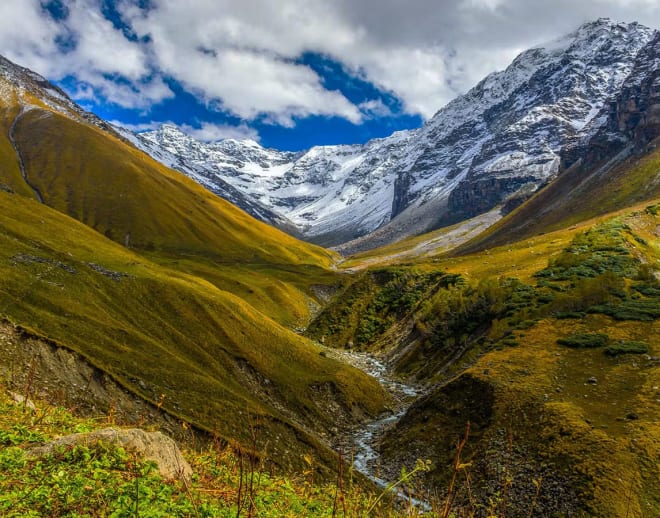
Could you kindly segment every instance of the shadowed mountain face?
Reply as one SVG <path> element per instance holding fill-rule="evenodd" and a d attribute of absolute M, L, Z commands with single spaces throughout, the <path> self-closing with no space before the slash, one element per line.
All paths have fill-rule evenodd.
<path fill-rule="evenodd" d="M 603 19 L 583 25 L 575 32 L 549 44 L 521 53 L 506 70 L 489 75 L 474 88 L 445 106 L 419 130 L 403 132 L 362 145 L 315 147 L 305 153 L 294 154 L 265 149 L 252 141 L 229 140 L 211 144 L 200 143 L 170 127 L 138 136 L 138 143 L 159 160 L 159 147 L 176 157 L 174 166 L 198 179 L 221 195 L 226 182 L 260 205 L 250 213 L 274 222 L 272 215 L 263 215 L 264 206 L 291 223 L 304 238 L 325 245 L 336 245 L 365 236 L 339 249 L 350 252 L 385 244 L 402 237 L 479 215 L 508 200 L 513 207 L 517 198 L 524 198 L 558 174 L 562 150 L 594 136 L 607 121 L 599 114 L 618 95 L 625 80 L 631 76 L 636 57 L 654 36 L 654 31 L 638 24 L 619 24 Z"/>

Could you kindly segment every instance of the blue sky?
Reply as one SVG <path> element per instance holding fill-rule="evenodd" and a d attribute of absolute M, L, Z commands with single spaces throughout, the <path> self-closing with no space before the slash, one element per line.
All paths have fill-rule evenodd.
<path fill-rule="evenodd" d="M 157 127 L 163 123 L 175 123 L 192 136 L 206 141 L 229 137 L 254 139 L 266 146 L 293 151 L 323 144 L 357 143 L 388 135 L 397 130 L 417 127 L 458 94 L 463 93 L 490 72 L 504 68 L 520 51 L 570 32 L 584 22 L 606 15 L 618 21 L 637 21 L 656 28 L 660 25 L 660 4 L 655 0 L 557 0 L 553 2 L 534 0 L 300 0 L 3 0 L 0 4 L 0 54 L 39 73 L 63 87 L 77 102 L 104 118 L 138 131 Z"/>
<path fill-rule="evenodd" d="M 322 115 L 310 115 L 303 117 L 293 117 L 292 124 L 275 124 L 261 117 L 245 121 L 227 111 L 213 108 L 185 89 L 174 79 L 168 77 L 166 81 L 174 96 L 153 105 L 147 111 L 124 108 L 116 104 L 103 102 L 97 97 L 80 101 L 85 108 L 108 120 L 119 121 L 130 127 L 154 126 L 153 121 L 166 121 L 187 127 L 201 128 L 203 122 L 210 122 L 226 127 L 249 128 L 255 131 L 258 137 L 247 130 L 239 130 L 238 137 L 243 132 L 246 137 L 255 137 L 262 145 L 279 149 L 297 151 L 317 145 L 362 143 L 374 138 L 387 136 L 398 130 L 417 128 L 423 123 L 422 115 L 406 113 L 403 108 L 402 101 L 393 94 L 380 90 L 372 84 L 347 72 L 341 64 L 328 57 L 313 53 L 306 53 L 298 60 L 316 72 L 327 89 L 339 91 L 353 104 L 362 106 L 363 117 L 358 124 L 343 117 Z M 76 77 L 69 77 L 57 83 L 69 91 L 76 91 Z"/>

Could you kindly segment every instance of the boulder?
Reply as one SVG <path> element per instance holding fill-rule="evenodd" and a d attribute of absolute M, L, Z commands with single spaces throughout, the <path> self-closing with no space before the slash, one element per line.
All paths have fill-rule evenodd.
<path fill-rule="evenodd" d="M 189 480 L 192 474 L 192 469 L 181 453 L 174 440 L 160 432 L 146 432 L 140 429 L 128 429 L 109 428 L 87 433 L 80 433 L 68 435 L 29 450 L 27 454 L 32 457 L 39 457 L 52 454 L 61 447 L 73 447 L 78 445 L 91 446 L 98 443 L 116 445 L 144 460 L 155 462 L 161 476 L 167 479 L 179 478 Z"/>

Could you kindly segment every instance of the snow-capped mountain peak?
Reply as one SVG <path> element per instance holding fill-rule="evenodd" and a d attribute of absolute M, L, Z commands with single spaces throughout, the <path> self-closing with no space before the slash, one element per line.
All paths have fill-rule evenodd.
<path fill-rule="evenodd" d="M 382 244 L 403 236 L 478 215 L 511 198 L 526 195 L 558 173 L 560 150 L 594 134 L 606 121 L 603 111 L 631 72 L 636 56 L 654 35 L 654 31 L 637 23 L 623 24 L 604 18 L 583 25 L 571 34 L 521 53 L 505 70 L 488 75 L 470 91 L 445 105 L 419 130 L 397 132 L 388 138 L 373 140 L 363 145 L 319 146 L 299 154 L 266 149 L 254 141 L 226 140 L 207 144 L 196 141 L 170 125 L 140 136 L 139 141 L 157 158 L 163 150 L 172 155 L 164 159 L 218 192 L 222 183 L 228 184 L 258 205 L 291 222 L 302 236 L 325 245 L 335 245 L 369 234 L 351 250 Z"/>

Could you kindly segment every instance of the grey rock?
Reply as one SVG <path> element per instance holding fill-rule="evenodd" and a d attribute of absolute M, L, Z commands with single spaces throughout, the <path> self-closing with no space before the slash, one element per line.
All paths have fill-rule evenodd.
<path fill-rule="evenodd" d="M 93 432 L 68 435 L 43 445 L 31 449 L 26 452 L 29 457 L 36 458 L 53 454 L 57 450 L 62 447 L 73 447 L 78 445 L 91 446 L 101 443 L 123 447 L 126 451 L 135 455 L 144 460 L 156 462 L 160 475 L 167 479 L 190 479 L 192 475 L 192 469 L 181 453 L 175 441 L 160 432 L 146 432 L 140 429 L 127 429 L 109 428 Z"/>

